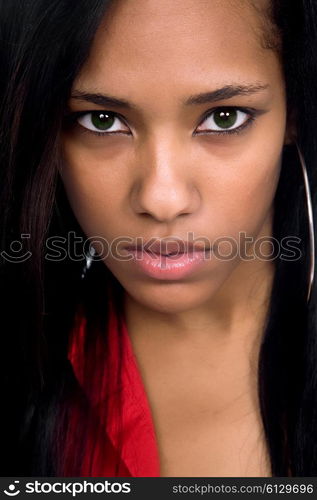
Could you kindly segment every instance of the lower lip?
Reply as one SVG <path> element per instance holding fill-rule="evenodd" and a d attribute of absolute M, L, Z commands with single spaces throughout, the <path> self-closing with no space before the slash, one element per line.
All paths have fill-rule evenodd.
<path fill-rule="evenodd" d="M 177 280 L 188 276 L 202 267 L 208 258 L 210 258 L 211 250 L 206 250 L 196 251 L 169 256 L 158 254 L 152 254 L 148 252 L 140 250 L 127 250 L 129 255 L 133 257 L 131 261 L 136 264 L 141 271 L 150 277 L 161 280 Z"/>

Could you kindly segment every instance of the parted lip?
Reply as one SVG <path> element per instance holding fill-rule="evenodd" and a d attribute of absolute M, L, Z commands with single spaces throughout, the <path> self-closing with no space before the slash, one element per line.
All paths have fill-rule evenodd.
<path fill-rule="evenodd" d="M 156 240 L 152 239 L 144 242 L 143 244 L 138 243 L 125 246 L 125 249 L 131 251 L 144 251 L 157 254 L 163 255 L 183 253 L 191 253 L 197 251 L 206 251 L 211 248 L 202 243 L 195 243 L 187 241 L 182 240 L 172 241 Z"/>

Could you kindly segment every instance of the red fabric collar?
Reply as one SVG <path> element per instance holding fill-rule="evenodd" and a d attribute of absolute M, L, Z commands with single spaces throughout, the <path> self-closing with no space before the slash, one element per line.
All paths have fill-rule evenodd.
<path fill-rule="evenodd" d="M 83 455 L 81 475 L 87 477 L 159 477 L 159 457 L 154 427 L 150 407 L 124 318 L 122 318 L 122 336 L 119 336 L 118 319 L 110 302 L 110 311 L 108 333 L 109 356 L 107 366 L 101 366 L 98 353 L 105 346 L 97 345 L 91 365 L 87 365 L 87 355 L 84 351 L 84 344 L 86 320 L 83 316 L 78 316 L 70 341 L 68 355 L 76 377 L 88 398 L 93 408 L 94 419 L 88 423 L 86 436 L 87 441 Z M 88 371 L 89 377 L 84 378 L 84 365 L 93 367 L 94 374 L 102 377 L 101 387 L 95 392 L 94 375 Z M 70 436 L 76 429 L 76 419 L 80 418 L 74 407 L 70 427 Z M 118 386 L 112 375 L 119 367 L 120 382 Z M 120 344 L 122 348 L 122 359 L 120 364 L 119 352 Z M 108 401 L 107 412 L 102 411 L 106 400 Z M 122 427 L 118 426 L 121 414 Z M 66 466 L 65 475 L 68 475 Z"/>

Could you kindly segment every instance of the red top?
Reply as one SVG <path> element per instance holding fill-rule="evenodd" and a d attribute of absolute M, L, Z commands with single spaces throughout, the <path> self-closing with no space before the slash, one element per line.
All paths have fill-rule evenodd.
<path fill-rule="evenodd" d="M 159 477 L 159 457 L 154 427 L 151 412 L 124 318 L 122 318 L 122 332 L 119 336 L 118 319 L 110 303 L 110 312 L 107 339 L 109 350 L 106 366 L 100 361 L 105 358 L 98 355 L 105 350 L 105 345 L 97 344 L 92 355 L 90 353 L 92 371 L 88 371 L 89 376 L 84 377 L 87 372 L 87 352 L 84 347 L 86 319 L 78 316 L 70 341 L 68 357 L 72 365 L 76 377 L 88 398 L 91 410 L 91 417 L 85 425 L 85 436 L 87 440 L 82 450 L 81 469 L 81 476 L 90 477 Z M 80 419 L 80 414 L 74 407 L 72 411 L 65 448 L 69 454 L 69 463 L 64 465 L 64 475 L 71 475 L 72 447 L 76 443 L 76 427 L 84 421 Z M 114 377 L 117 367 L 120 382 Z M 120 364 L 120 345 L 122 349 L 122 358 Z"/>

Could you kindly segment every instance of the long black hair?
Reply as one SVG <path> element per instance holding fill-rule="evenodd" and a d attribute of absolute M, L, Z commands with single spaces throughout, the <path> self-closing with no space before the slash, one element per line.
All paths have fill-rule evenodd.
<path fill-rule="evenodd" d="M 112 294 L 119 313 L 123 289 L 102 262 L 95 261 L 83 279 L 84 259 L 76 259 L 67 254 L 61 260 L 46 259 L 46 243 L 52 235 L 68 238 L 69 232 L 85 237 L 69 205 L 58 171 L 62 157 L 60 137 L 66 105 L 74 79 L 87 58 L 93 37 L 111 2 L 105 0 L 18 0 L 14 2 L 0 0 L 0 214 L 1 254 L 0 258 L 1 316 L 1 476 L 56 476 L 63 462 L 63 441 L 67 427 L 69 401 L 82 400 L 82 407 L 87 404 L 76 381 L 67 357 L 68 340 L 79 307 L 87 319 L 86 343 L 91 346 L 106 328 L 108 311 L 105 305 Z M 301 239 L 301 259 L 289 261 L 276 251 L 276 267 L 269 309 L 260 351 L 258 385 L 259 404 L 269 451 L 273 476 L 317 476 L 317 289 L 314 283 L 309 304 L 306 303 L 310 258 L 305 190 L 296 148 L 292 145 L 284 147 L 281 173 L 275 199 L 273 235 L 278 243 L 291 234 Z M 296 116 L 297 139 L 306 160 L 315 217 L 317 221 L 317 137 L 314 120 L 317 109 L 317 0 L 272 0 L 263 20 L 268 50 L 276 39 L 284 68 L 289 115 Z M 73 476 L 79 475 L 80 455 L 73 460 Z M 83 413 L 83 429 L 89 411 Z"/>

